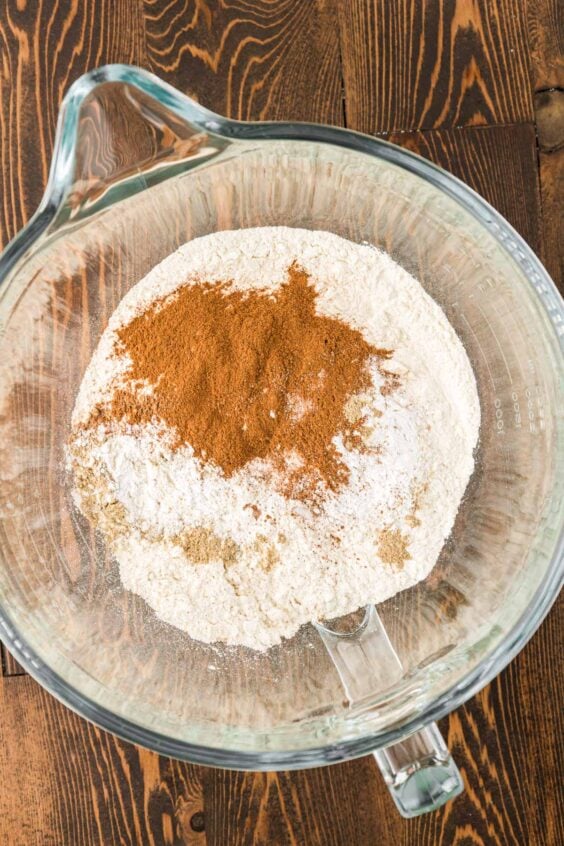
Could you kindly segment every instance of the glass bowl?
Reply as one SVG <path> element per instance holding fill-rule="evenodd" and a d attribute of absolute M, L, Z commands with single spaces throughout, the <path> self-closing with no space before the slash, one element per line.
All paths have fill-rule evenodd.
<path fill-rule="evenodd" d="M 171 756 L 224 767 L 270 769 L 318 765 L 375 751 L 401 812 L 410 815 L 440 804 L 460 788 L 457 773 L 432 723 L 474 694 L 508 663 L 536 629 L 555 598 L 562 579 L 563 473 L 562 355 L 563 303 L 546 272 L 524 241 L 489 205 L 455 178 L 421 158 L 382 141 L 343 130 L 305 124 L 239 123 L 213 114 L 146 72 L 124 66 L 107 66 L 82 77 L 71 88 L 62 106 L 48 188 L 35 217 L 6 249 L 0 261 L 0 634 L 12 653 L 43 686 L 77 712 L 118 735 Z M 158 620 L 142 599 L 123 591 L 115 565 L 98 536 L 72 506 L 63 460 L 74 398 L 93 349 L 119 299 L 154 265 L 187 240 L 218 230 L 277 224 L 324 230 L 381 247 L 418 278 L 443 309 L 465 345 L 477 376 L 483 418 L 476 467 L 452 534 L 434 570 L 423 583 L 370 610 L 353 633 L 312 625 L 265 654 L 201 644 Z"/>

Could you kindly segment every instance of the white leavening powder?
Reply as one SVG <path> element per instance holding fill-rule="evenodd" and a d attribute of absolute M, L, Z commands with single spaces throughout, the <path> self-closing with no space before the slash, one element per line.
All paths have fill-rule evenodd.
<path fill-rule="evenodd" d="M 475 380 L 466 352 L 443 313 L 418 282 L 382 251 L 352 243 L 329 233 L 277 227 L 221 232 L 191 241 L 159 264 L 127 294 L 115 311 L 86 372 L 75 405 L 68 461 L 74 476 L 74 500 L 104 533 L 119 563 L 123 586 L 144 598 L 162 620 L 203 641 L 245 645 L 261 651 L 293 635 L 303 623 L 343 615 L 369 603 L 379 603 L 422 580 L 431 570 L 451 529 L 471 472 L 481 416 Z M 395 391 L 381 391 L 383 377 L 375 365 L 371 368 L 372 389 L 350 400 L 352 417 L 363 418 L 361 452 L 336 435 L 334 443 L 349 471 L 349 482 L 314 505 L 285 496 L 268 461 L 256 458 L 227 478 L 218 467 L 197 457 L 189 444 L 174 450 L 171 434 L 160 422 L 136 427 L 123 423 L 84 428 L 95 405 L 109 399 L 115 386 L 127 380 L 129 361 L 116 345 L 116 330 L 182 285 L 229 281 L 233 289 L 274 291 L 287 280 L 288 267 L 294 262 L 306 271 L 317 294 L 316 312 L 342 320 L 361 331 L 370 345 L 395 351 L 385 368 L 398 375 Z M 205 563 L 188 554 L 178 538 L 200 538 L 200 532 L 215 539 Z M 298 398 L 288 397 L 288 407 L 296 419 L 309 411 Z"/>

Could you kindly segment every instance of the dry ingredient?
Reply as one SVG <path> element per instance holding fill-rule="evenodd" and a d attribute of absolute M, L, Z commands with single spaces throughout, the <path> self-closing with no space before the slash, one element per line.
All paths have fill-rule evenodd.
<path fill-rule="evenodd" d="M 386 254 L 327 233 L 277 227 L 217 233 L 188 243 L 150 272 L 119 304 L 85 374 L 76 402 L 68 454 L 77 505 L 102 530 L 119 562 L 123 586 L 141 595 L 163 620 L 199 639 L 264 649 L 291 635 L 305 622 L 346 614 L 369 602 L 378 602 L 416 583 L 430 572 L 450 531 L 472 468 L 480 416 L 475 380 L 466 353 L 444 315 L 419 284 Z"/>
<path fill-rule="evenodd" d="M 361 332 L 340 320 L 315 313 L 316 293 L 305 272 L 294 263 L 288 269 L 288 280 L 274 292 L 229 290 L 229 284 L 203 282 L 182 287 L 175 296 L 159 300 L 117 332 L 121 350 L 131 359 L 127 384 L 114 390 L 110 400 L 93 407 L 88 427 L 123 420 L 135 425 L 160 420 L 175 432 L 175 446 L 189 444 L 198 458 L 215 463 L 228 477 L 256 458 L 268 459 L 282 470 L 289 456 L 297 454 L 301 460 L 299 471 L 292 471 L 287 492 L 297 496 L 305 478 L 313 484 L 321 479 L 333 490 L 348 479 L 348 468 L 341 459 L 332 438 L 360 420 L 362 412 L 346 402 L 371 386 L 368 358 L 386 360 L 392 354 L 368 344 Z M 388 374 L 382 392 L 392 386 L 396 374 Z M 135 389 L 140 384 L 154 386 L 151 391 L 140 392 Z"/>

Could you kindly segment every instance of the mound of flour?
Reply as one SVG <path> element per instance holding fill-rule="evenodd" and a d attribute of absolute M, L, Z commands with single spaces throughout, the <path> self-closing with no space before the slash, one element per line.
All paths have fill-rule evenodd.
<path fill-rule="evenodd" d="M 424 578 L 431 570 L 451 529 L 471 472 L 481 416 L 475 380 L 466 352 L 443 313 L 418 282 L 383 252 L 322 232 L 277 227 L 221 232 L 189 242 L 157 266 L 126 295 L 115 311 L 86 372 L 74 408 L 68 456 L 77 506 L 103 531 L 119 563 L 123 586 L 144 598 L 162 620 L 189 633 L 195 639 L 264 649 L 295 633 L 305 622 L 335 617 L 384 600 Z M 382 375 L 375 365 L 371 371 L 372 388 L 352 400 L 362 414 L 364 450 L 355 449 L 338 434 L 333 442 L 349 471 L 348 483 L 315 505 L 283 496 L 266 461 L 254 459 L 227 479 L 219 468 L 197 457 L 189 444 L 174 449 L 171 434 L 159 421 L 138 427 L 124 423 L 85 427 L 95 406 L 111 397 L 116 385 L 125 383 L 130 362 L 117 343 L 117 330 L 182 285 L 228 281 L 234 289 L 274 291 L 286 281 L 288 268 L 294 261 L 306 271 L 315 290 L 317 312 L 340 320 L 359 330 L 370 344 L 394 351 L 385 368 L 398 376 L 394 391 L 383 390 Z M 177 540 L 184 536 L 214 538 L 205 559 L 195 561 Z"/>

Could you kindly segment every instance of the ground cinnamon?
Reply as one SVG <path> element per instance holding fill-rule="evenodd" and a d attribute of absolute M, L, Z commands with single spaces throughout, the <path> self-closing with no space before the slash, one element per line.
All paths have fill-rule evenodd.
<path fill-rule="evenodd" d="M 262 290 L 240 292 L 224 284 L 199 284 L 181 287 L 173 298 L 155 303 L 145 312 L 118 331 L 121 346 L 132 362 L 127 379 L 152 385 L 152 392 L 135 392 L 131 386 L 117 388 L 109 404 L 98 407 L 90 422 L 95 424 L 112 419 L 137 424 L 159 419 L 175 431 L 176 445 L 190 444 L 198 457 L 216 463 L 228 477 L 255 458 L 269 459 L 291 478 L 292 495 L 301 496 L 320 479 L 333 490 L 348 479 L 348 470 L 331 440 L 347 427 L 346 404 L 350 397 L 370 387 L 371 381 L 367 365 L 373 356 L 385 361 L 392 353 L 369 344 L 360 332 L 340 320 L 315 313 L 316 293 L 305 271 L 292 264 L 286 282 L 273 293 Z M 299 456 L 299 470 L 288 468 L 291 455 Z"/>

